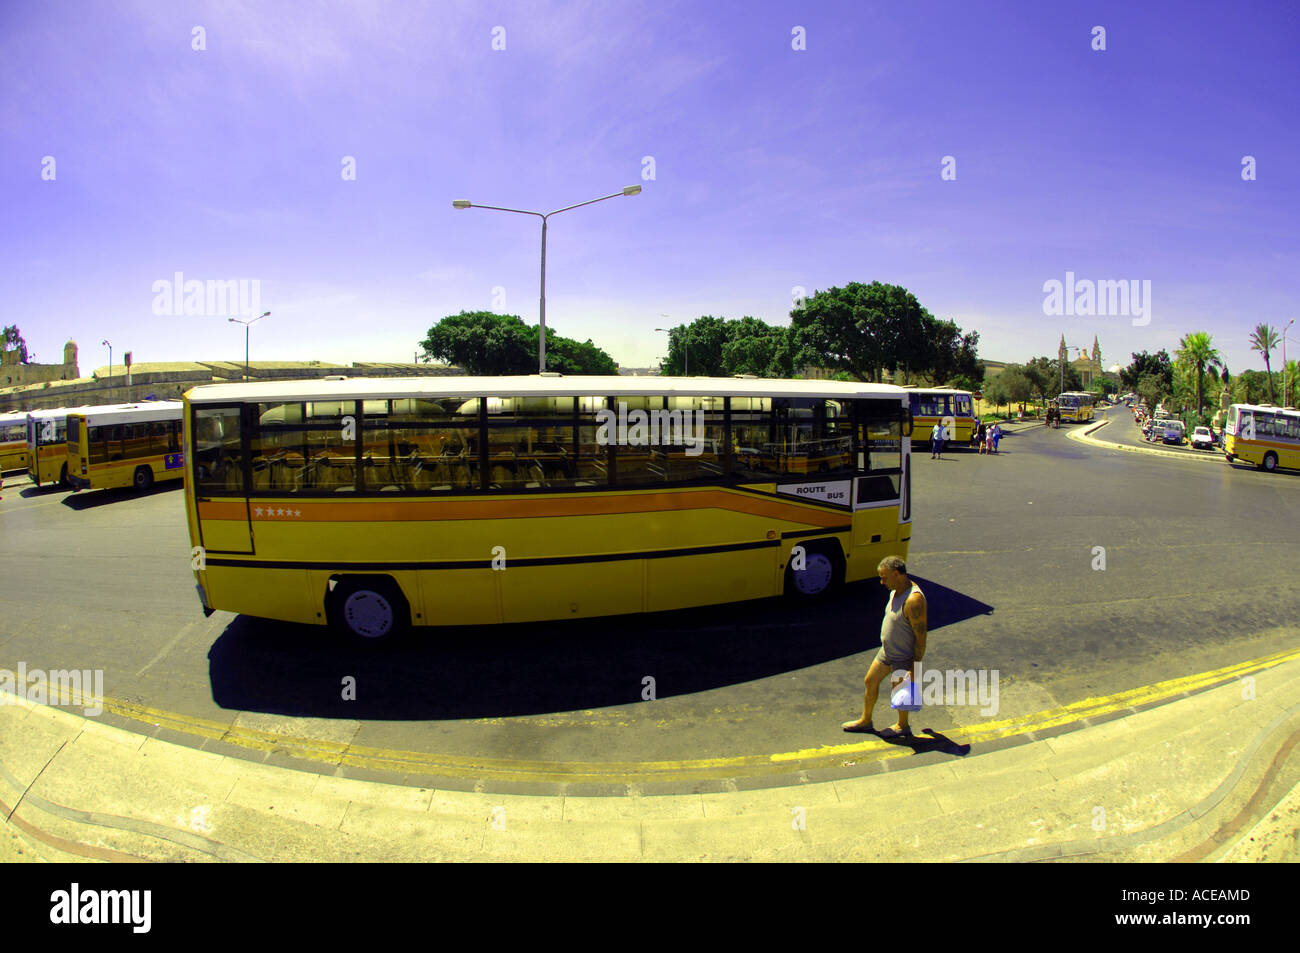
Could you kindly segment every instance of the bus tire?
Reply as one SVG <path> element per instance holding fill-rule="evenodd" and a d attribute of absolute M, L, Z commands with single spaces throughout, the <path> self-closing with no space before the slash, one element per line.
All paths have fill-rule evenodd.
<path fill-rule="evenodd" d="M 1276 454 L 1270 451 L 1265 454 L 1260 467 L 1267 472 L 1274 472 L 1278 465 L 1278 459 Z"/>
<path fill-rule="evenodd" d="M 154 480 L 153 474 L 151 468 L 147 466 L 140 466 L 135 469 L 133 480 L 133 485 L 138 490 L 146 490 L 153 484 Z"/>
<path fill-rule="evenodd" d="M 330 607 L 328 615 L 331 624 L 340 634 L 371 644 L 392 640 L 406 630 L 411 622 L 409 605 L 394 581 L 390 577 L 344 576 L 339 578 L 329 598 Z"/>
<path fill-rule="evenodd" d="M 801 600 L 815 600 L 834 590 L 844 579 L 843 558 L 837 543 L 830 541 L 819 541 L 802 544 L 804 551 L 804 569 L 796 570 L 793 554 L 786 568 L 784 591 L 787 596 Z"/>

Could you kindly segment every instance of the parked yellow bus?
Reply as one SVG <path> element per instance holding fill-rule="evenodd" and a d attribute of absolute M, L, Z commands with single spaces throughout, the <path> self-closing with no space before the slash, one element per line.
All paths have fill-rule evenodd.
<path fill-rule="evenodd" d="M 1224 451 L 1228 462 L 1239 460 L 1272 472 L 1279 467 L 1300 470 L 1300 411 L 1265 405 L 1233 404 L 1229 409 L 1224 430 Z"/>
<path fill-rule="evenodd" d="M 873 578 L 883 556 L 906 556 L 911 533 L 909 417 L 906 392 L 894 386 L 817 381 L 546 376 L 349 379 L 204 385 L 185 394 L 186 501 L 198 593 L 205 614 L 219 609 L 290 622 L 328 624 L 360 638 L 381 638 L 406 627 L 551 620 L 667 610 L 774 596 L 816 597 L 842 582 Z"/>
<path fill-rule="evenodd" d="M 0 472 L 25 469 L 30 465 L 26 439 L 26 413 L 0 414 Z"/>
<path fill-rule="evenodd" d="M 979 424 L 974 414 L 974 402 L 971 392 L 947 388 L 916 388 L 908 387 L 907 392 L 914 430 L 918 438 L 926 441 L 928 445 L 933 428 L 937 423 L 945 434 L 944 440 L 948 445 L 969 445 Z"/>
<path fill-rule="evenodd" d="M 68 449 L 66 435 L 66 417 L 72 411 L 66 407 L 28 412 L 26 416 L 26 444 L 29 460 L 29 472 L 33 483 L 37 486 L 57 484 L 68 487 Z"/>
<path fill-rule="evenodd" d="M 1094 411 L 1095 395 L 1088 392 L 1064 392 L 1056 399 L 1061 421 L 1078 422 L 1088 422 L 1094 419 Z"/>
<path fill-rule="evenodd" d="M 75 490 L 134 486 L 138 489 L 148 488 L 156 481 L 183 479 L 184 461 L 181 444 L 181 403 L 173 401 L 148 401 L 140 403 L 81 408 L 70 411 L 66 418 L 68 480 Z"/>

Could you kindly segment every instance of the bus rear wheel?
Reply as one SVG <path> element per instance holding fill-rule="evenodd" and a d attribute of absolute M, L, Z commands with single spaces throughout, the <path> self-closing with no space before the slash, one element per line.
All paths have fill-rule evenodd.
<path fill-rule="evenodd" d="M 1270 451 L 1265 454 L 1260 468 L 1268 472 L 1274 472 L 1278 465 L 1278 459 L 1276 454 Z"/>
<path fill-rule="evenodd" d="M 143 490 L 147 489 L 153 484 L 154 480 L 152 469 L 144 465 L 136 468 L 133 479 L 134 486 L 138 490 Z"/>
<path fill-rule="evenodd" d="M 374 643 L 392 640 L 408 628 L 410 617 L 409 607 L 398 586 L 387 577 L 341 577 L 330 594 L 331 604 L 329 619 L 336 631 L 367 643 Z"/>
<path fill-rule="evenodd" d="M 787 565 L 784 590 L 786 595 L 797 599 L 810 600 L 819 598 L 836 588 L 843 578 L 843 567 L 837 545 L 822 543 L 809 543 L 802 546 L 802 559 L 799 553 L 800 546 L 796 546 Z"/>

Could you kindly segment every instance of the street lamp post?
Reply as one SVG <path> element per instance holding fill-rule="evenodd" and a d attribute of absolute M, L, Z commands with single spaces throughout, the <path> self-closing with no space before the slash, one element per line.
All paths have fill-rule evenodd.
<path fill-rule="evenodd" d="M 1288 399 L 1288 366 L 1286 356 L 1286 340 L 1287 332 L 1292 324 L 1294 324 L 1295 319 L 1293 318 L 1284 329 L 1282 336 L 1282 346 L 1284 369 L 1283 396 L 1283 407 L 1289 406 Z"/>
<path fill-rule="evenodd" d="M 683 336 L 684 356 L 684 372 L 683 376 L 689 376 L 689 340 L 685 332 Z M 671 329 L 665 328 L 655 328 L 656 332 L 664 332 L 669 333 L 671 342 Z M 668 315 L 662 314 L 660 316 L 668 317 Z"/>
<path fill-rule="evenodd" d="M 271 312 L 267 311 L 255 318 L 247 320 L 242 320 L 231 317 L 227 319 L 231 323 L 238 323 L 245 326 L 246 334 L 246 350 L 245 373 L 244 378 L 246 381 L 249 377 L 249 327 L 254 323 L 271 314 Z"/>
<path fill-rule="evenodd" d="M 620 192 L 566 207 L 547 213 L 476 204 L 466 200 L 454 200 L 452 204 L 455 209 L 483 208 L 536 216 L 542 218 L 541 249 L 541 284 L 539 308 L 539 373 L 545 372 L 545 293 L 547 220 L 552 215 L 616 197 L 636 195 L 642 191 L 640 184 L 626 187 Z"/>
<path fill-rule="evenodd" d="M 109 352 L 109 375 L 110 398 L 111 400 L 112 388 L 112 345 L 106 339 L 101 342 L 102 345 L 108 346 Z"/>

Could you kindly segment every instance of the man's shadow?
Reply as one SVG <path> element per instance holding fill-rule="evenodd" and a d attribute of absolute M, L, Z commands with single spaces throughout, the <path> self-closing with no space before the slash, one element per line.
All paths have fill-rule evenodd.
<path fill-rule="evenodd" d="M 932 729 L 922 729 L 921 733 L 930 737 L 920 737 L 912 735 L 879 739 L 889 744 L 909 747 L 917 755 L 933 751 L 961 757 L 968 755 L 971 749 L 971 744 L 959 744 Z M 879 732 L 872 732 L 878 736 Z"/>

